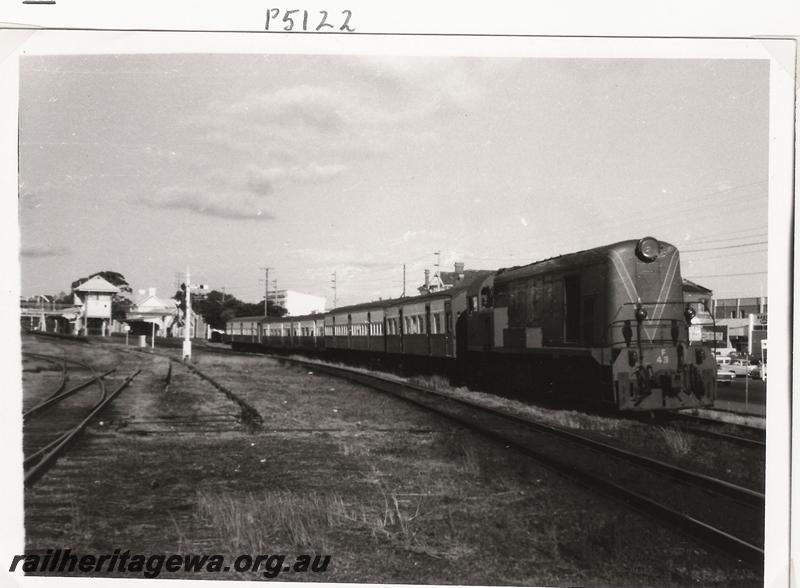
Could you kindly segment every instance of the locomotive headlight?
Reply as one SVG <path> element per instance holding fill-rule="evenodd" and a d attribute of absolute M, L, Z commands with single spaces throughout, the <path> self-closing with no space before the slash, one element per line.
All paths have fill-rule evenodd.
<path fill-rule="evenodd" d="M 692 306 L 687 306 L 684 312 L 684 314 L 685 320 L 687 324 L 690 324 L 692 320 L 696 316 L 696 312 Z"/>
<path fill-rule="evenodd" d="M 641 307 L 637 307 L 635 313 L 635 317 L 637 321 L 641 323 L 642 322 L 647 318 L 647 310 Z"/>
<path fill-rule="evenodd" d="M 636 248 L 636 254 L 641 260 L 649 263 L 655 260 L 658 255 L 660 247 L 659 243 L 655 238 L 647 236 L 639 241 Z"/>

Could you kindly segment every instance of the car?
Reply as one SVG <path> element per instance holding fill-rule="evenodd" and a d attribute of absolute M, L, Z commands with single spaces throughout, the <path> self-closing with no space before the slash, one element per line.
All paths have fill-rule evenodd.
<path fill-rule="evenodd" d="M 723 368 L 719 368 L 717 371 L 716 380 L 717 384 L 730 386 L 736 376 L 733 372 Z"/>
<path fill-rule="evenodd" d="M 750 364 L 750 362 L 746 360 L 733 360 L 730 364 L 725 366 L 725 369 L 734 372 L 736 376 L 749 376 L 753 370 L 757 368 L 757 366 Z"/>

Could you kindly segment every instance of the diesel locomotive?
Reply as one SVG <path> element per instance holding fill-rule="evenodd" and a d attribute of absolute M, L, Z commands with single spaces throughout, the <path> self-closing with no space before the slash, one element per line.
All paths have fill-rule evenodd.
<path fill-rule="evenodd" d="M 623 410 L 660 410 L 711 405 L 715 397 L 716 367 L 713 350 L 689 338 L 689 327 L 698 310 L 684 303 L 678 249 L 672 245 L 647 236 L 516 267 L 474 272 L 448 289 L 412 297 L 377 301 L 335 309 L 322 314 L 296 317 L 240 317 L 227 321 L 226 338 L 235 348 L 300 353 L 391 368 L 397 365 L 448 374 L 456 379 L 526 400 L 553 398 L 571 404 L 596 404 Z"/>

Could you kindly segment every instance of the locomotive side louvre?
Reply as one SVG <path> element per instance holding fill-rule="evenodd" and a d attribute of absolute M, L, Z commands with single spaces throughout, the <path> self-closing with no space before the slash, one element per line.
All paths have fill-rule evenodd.
<path fill-rule="evenodd" d="M 538 272 L 529 272 L 520 276 L 499 276 L 495 281 L 495 317 L 502 323 L 494 328 L 501 333 L 502 340 L 495 347 L 508 350 L 516 349 L 531 350 L 549 347 L 567 347 L 599 350 L 603 336 L 601 319 L 605 304 L 605 284 L 608 276 L 607 267 L 603 259 L 584 259 L 579 265 L 570 266 L 561 265 L 540 268 Z"/>

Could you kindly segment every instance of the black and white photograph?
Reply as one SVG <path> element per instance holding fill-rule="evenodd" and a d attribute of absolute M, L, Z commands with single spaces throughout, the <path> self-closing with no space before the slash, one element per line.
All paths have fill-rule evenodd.
<path fill-rule="evenodd" d="M 14 128 L 12 152 L 3 149 L 4 193 L 15 285 L 5 345 L 14 414 L 5 416 L 7 492 L 20 506 L 8 519 L 21 541 L 7 552 L 8 579 L 182 580 L 508 586 L 762 586 L 784 577 L 789 539 L 790 364 L 795 49 L 792 40 L 362 35 L 357 12 L 263 7 L 264 26 L 335 27 L 337 35 L 87 31 L 0 31 L 4 52 L 0 106 L 3 128 Z"/>

